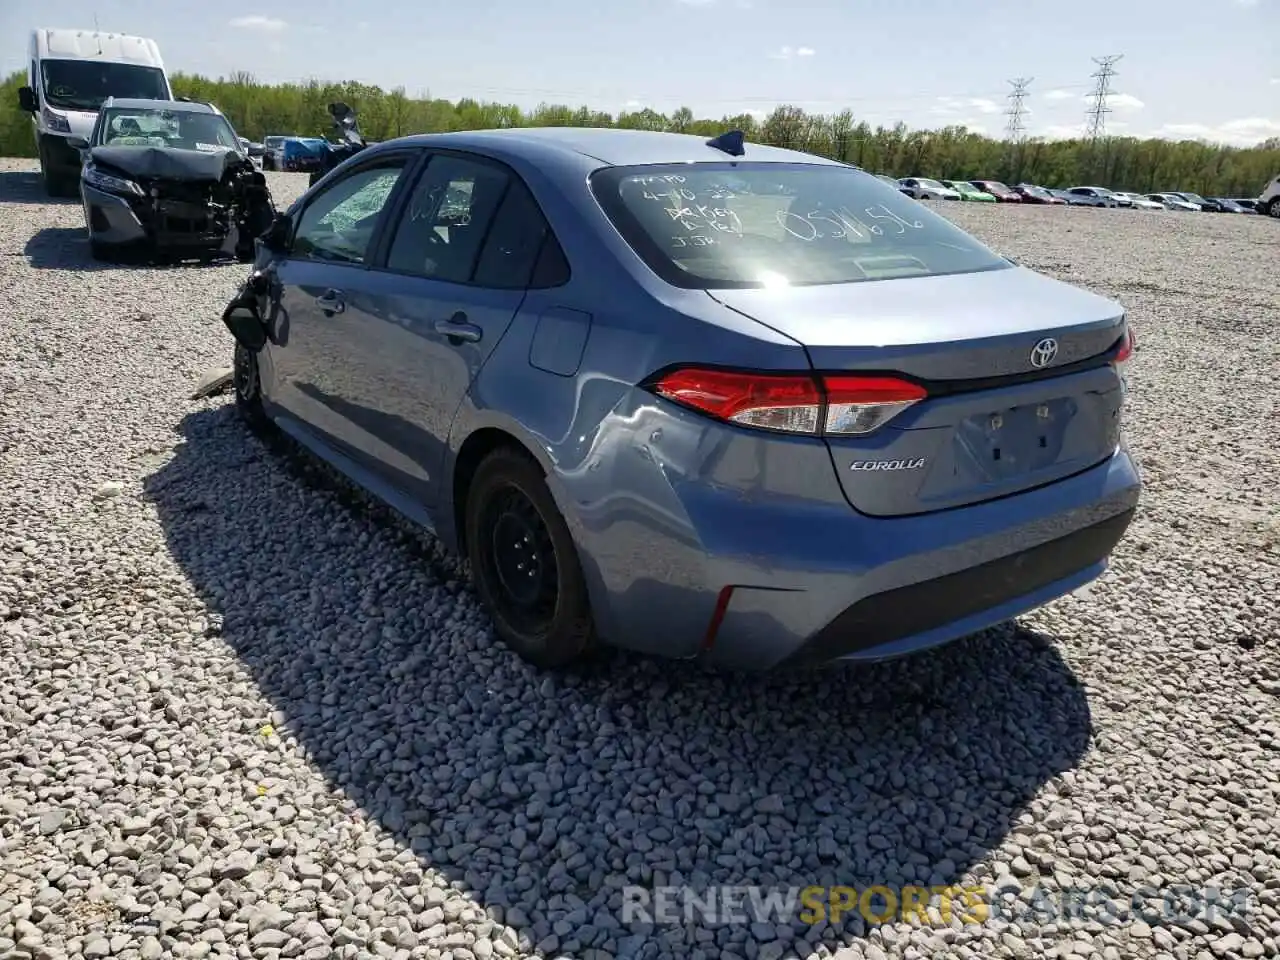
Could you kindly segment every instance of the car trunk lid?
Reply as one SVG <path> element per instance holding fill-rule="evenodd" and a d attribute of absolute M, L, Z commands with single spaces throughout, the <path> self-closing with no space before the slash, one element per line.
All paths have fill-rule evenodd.
<path fill-rule="evenodd" d="M 1118 303 L 1017 266 L 978 273 L 790 288 L 711 291 L 713 297 L 726 306 L 795 339 L 806 347 L 815 370 L 823 374 L 903 377 L 926 388 L 927 395 L 866 435 L 826 435 L 833 462 L 850 505 L 869 516 L 904 516 L 972 504 L 1048 484 L 1094 466 L 1113 453 L 1118 443 L 1123 382 L 1108 358 L 1124 335 L 1124 310 Z"/>

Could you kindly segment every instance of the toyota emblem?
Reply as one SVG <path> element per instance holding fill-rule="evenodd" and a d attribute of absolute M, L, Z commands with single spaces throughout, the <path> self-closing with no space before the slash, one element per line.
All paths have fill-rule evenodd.
<path fill-rule="evenodd" d="M 1030 357 L 1031 364 L 1036 368 L 1043 368 L 1049 365 L 1056 357 L 1059 349 L 1057 341 L 1052 338 L 1045 338 L 1038 342 L 1031 350 Z"/>

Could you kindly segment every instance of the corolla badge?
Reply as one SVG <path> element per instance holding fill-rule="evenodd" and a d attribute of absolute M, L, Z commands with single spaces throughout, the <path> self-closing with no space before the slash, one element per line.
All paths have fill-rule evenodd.
<path fill-rule="evenodd" d="M 1056 358 L 1059 349 L 1058 342 L 1053 338 L 1044 338 L 1034 345 L 1030 354 L 1031 365 L 1036 368 L 1044 368 Z"/>
<path fill-rule="evenodd" d="M 850 465 L 850 469 L 857 471 L 887 471 L 916 470 L 924 466 L 926 462 L 925 458 L 909 458 L 907 459 L 883 460 L 855 460 Z"/>

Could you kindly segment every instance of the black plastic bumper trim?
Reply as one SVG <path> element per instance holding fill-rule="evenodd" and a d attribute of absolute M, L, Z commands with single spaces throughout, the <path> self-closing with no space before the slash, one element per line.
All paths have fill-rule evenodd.
<path fill-rule="evenodd" d="M 787 659 L 787 666 L 807 666 L 828 662 L 944 626 L 1031 593 L 1085 569 L 1106 558 L 1122 538 L 1136 512 L 1132 508 L 1098 523 L 1029 549 L 951 574 L 866 597 L 847 608 Z"/>

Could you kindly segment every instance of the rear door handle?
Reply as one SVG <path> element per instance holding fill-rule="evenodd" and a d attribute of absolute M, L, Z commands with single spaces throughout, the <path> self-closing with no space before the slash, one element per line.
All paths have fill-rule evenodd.
<path fill-rule="evenodd" d="M 437 321 L 434 326 L 435 332 L 448 338 L 452 344 L 456 345 L 466 342 L 478 342 L 482 336 L 482 329 L 468 321 L 465 313 L 458 311 L 450 319 Z"/>
<path fill-rule="evenodd" d="M 341 291 L 334 289 L 329 289 L 323 294 L 315 298 L 316 305 L 325 313 L 330 315 L 345 312 L 345 300 Z"/>

